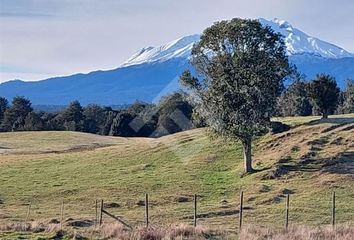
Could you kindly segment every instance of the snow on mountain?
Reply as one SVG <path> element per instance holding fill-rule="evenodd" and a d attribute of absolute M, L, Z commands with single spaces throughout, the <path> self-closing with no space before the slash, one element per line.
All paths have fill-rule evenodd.
<path fill-rule="evenodd" d="M 282 20 L 276 18 L 271 21 L 261 18 L 259 20 L 263 26 L 267 25 L 271 27 L 274 31 L 278 32 L 284 36 L 284 39 L 287 49 L 289 55 L 301 54 L 305 53 L 320 56 L 326 58 L 335 58 L 354 57 L 354 55 L 339 47 L 330 43 L 326 42 L 314 37 L 310 36 L 296 28 L 286 21 Z"/>
<path fill-rule="evenodd" d="M 354 54 L 350 53 L 343 49 L 330 43 L 321 40 L 314 37 L 310 36 L 296 28 L 286 21 L 282 20 L 276 18 L 270 21 L 262 18 L 259 18 L 260 23 L 265 26 L 270 26 L 273 30 L 282 34 L 287 48 L 288 55 L 304 54 L 304 53 L 318 56 L 326 58 L 335 58 L 335 59 L 347 57 L 354 57 Z M 157 47 L 150 47 L 144 48 L 135 54 L 120 66 L 128 66 L 146 63 L 157 62 L 161 62 L 180 57 L 187 58 L 190 56 L 192 47 L 195 42 L 199 41 L 200 37 L 199 33 L 181 38 L 164 45 Z"/>
<path fill-rule="evenodd" d="M 199 41 L 200 37 L 199 33 L 194 35 L 186 36 L 166 44 L 159 47 L 150 47 L 144 48 L 135 54 L 129 59 L 124 63 L 122 65 L 123 67 L 127 66 L 140 64 L 145 63 L 155 62 L 157 61 L 162 62 L 174 58 L 182 57 L 187 58 L 190 56 L 192 47 L 195 42 Z"/>

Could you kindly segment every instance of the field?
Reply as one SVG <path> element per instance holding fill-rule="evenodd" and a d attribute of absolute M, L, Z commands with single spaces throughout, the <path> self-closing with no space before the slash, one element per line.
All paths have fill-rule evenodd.
<path fill-rule="evenodd" d="M 192 224 L 193 205 L 192 200 L 193 193 L 198 195 L 199 225 L 234 233 L 237 231 L 239 198 L 240 190 L 244 191 L 245 203 L 244 222 L 248 224 L 270 225 L 281 228 L 284 224 L 285 195 L 291 193 L 290 222 L 298 224 L 322 225 L 331 223 L 331 195 L 334 190 L 337 195 L 337 223 L 354 222 L 354 115 L 333 116 L 324 122 L 315 117 L 308 117 L 277 119 L 293 126 L 291 130 L 277 134 L 269 134 L 255 141 L 254 148 L 254 164 L 258 172 L 250 175 L 242 176 L 243 163 L 242 146 L 237 142 L 228 142 L 208 137 L 205 129 L 198 129 L 175 134 L 156 139 L 108 137 L 72 132 L 32 132 L 0 133 L 0 224 L 25 222 L 27 214 L 28 204 L 31 203 L 30 220 L 44 222 L 60 218 L 60 208 L 63 201 L 65 205 L 64 218 L 74 220 L 93 220 L 95 215 L 94 203 L 96 199 L 103 199 L 108 203 L 119 203 L 117 207 L 108 210 L 133 226 L 144 225 L 144 207 L 138 202 L 145 199 L 145 192 L 150 195 L 150 223 L 157 225 L 167 225 L 175 222 Z M 105 223 L 113 222 L 109 219 L 104 218 Z M 0 235 L 3 239 L 10 234 Z"/>

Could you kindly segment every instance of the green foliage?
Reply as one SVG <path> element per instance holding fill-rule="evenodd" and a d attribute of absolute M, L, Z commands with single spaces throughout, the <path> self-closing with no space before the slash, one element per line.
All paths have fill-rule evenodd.
<path fill-rule="evenodd" d="M 176 93 L 163 97 L 160 101 L 159 106 L 158 104 L 159 112 L 157 131 L 156 135 L 163 135 L 170 134 L 194 128 L 194 126 L 191 119 L 192 119 L 193 108 L 187 100 L 187 95 L 181 92 L 176 92 Z"/>
<path fill-rule="evenodd" d="M 337 106 L 340 90 L 337 86 L 336 80 L 332 77 L 324 74 L 319 74 L 321 75 L 317 75 L 317 78 L 309 83 L 308 88 L 308 94 L 312 100 L 313 104 L 317 111 L 321 113 L 323 118 L 327 118 L 329 114 L 333 113 Z"/>
<path fill-rule="evenodd" d="M 183 73 L 180 79 L 182 84 L 193 91 L 198 112 L 203 116 L 209 126 L 219 134 L 223 136 L 237 138 L 241 140 L 245 149 L 245 159 L 249 164 L 251 156 L 251 142 L 256 136 L 264 134 L 268 130 L 271 115 L 274 111 L 276 100 L 282 89 L 284 79 L 293 73 L 286 56 L 284 43 L 280 35 L 268 27 L 264 27 L 256 20 L 247 20 L 235 18 L 229 21 L 221 21 L 206 29 L 202 35 L 200 42 L 193 46 L 191 61 L 198 74 L 198 78 L 194 77 L 188 72 Z M 249 166 L 244 170 L 251 171 L 251 167 Z"/>
<path fill-rule="evenodd" d="M 346 90 L 341 95 L 341 99 L 342 97 L 341 103 L 338 109 L 338 113 L 344 114 L 353 113 L 354 113 L 354 80 L 349 80 L 351 79 L 347 80 Z"/>
<path fill-rule="evenodd" d="M 28 114 L 29 113 L 33 110 L 31 106 L 31 102 L 27 99 L 23 97 L 15 97 L 12 102 L 11 107 L 6 109 L 2 125 L 2 128 L 8 131 L 11 131 L 22 130 L 25 123 L 25 119 Z"/>
<path fill-rule="evenodd" d="M 301 80 L 297 80 L 288 87 L 282 94 L 279 98 L 277 102 L 277 111 L 278 115 L 283 116 L 308 116 L 312 114 L 312 109 L 311 100 L 308 95 L 307 90 L 307 83 Z"/>
<path fill-rule="evenodd" d="M 65 130 L 74 131 L 81 131 L 83 128 L 83 119 L 84 121 L 83 109 L 79 102 L 77 101 L 73 101 L 61 114 L 61 118 L 63 122 L 64 128 Z"/>
<path fill-rule="evenodd" d="M 25 119 L 23 129 L 21 130 L 30 131 L 36 131 L 41 130 L 44 128 L 44 124 L 42 119 L 40 118 L 39 114 L 36 113 L 32 111 L 28 113 Z"/>
<path fill-rule="evenodd" d="M 1 130 L 1 125 L 4 118 L 5 111 L 6 111 L 8 107 L 8 103 L 7 99 L 6 99 L 2 97 L 0 97 L 0 132 Z"/>
<path fill-rule="evenodd" d="M 103 134 L 105 121 L 107 116 L 106 115 L 104 108 L 98 105 L 94 104 L 91 104 L 86 107 L 85 107 L 83 111 L 84 123 L 84 132 L 95 133 Z"/>

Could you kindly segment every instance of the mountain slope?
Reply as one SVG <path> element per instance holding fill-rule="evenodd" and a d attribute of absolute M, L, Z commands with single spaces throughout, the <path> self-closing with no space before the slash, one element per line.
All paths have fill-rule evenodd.
<path fill-rule="evenodd" d="M 18 95 L 27 96 L 35 105 L 64 105 L 76 99 L 84 104 L 93 103 L 108 105 L 128 104 L 138 100 L 150 102 L 158 100 L 162 95 L 178 89 L 178 78 L 185 69 L 190 68 L 189 60 L 193 44 L 199 40 L 200 35 L 196 34 L 178 39 L 162 46 L 144 48 L 136 53 L 118 68 L 110 71 L 98 71 L 85 74 L 77 74 L 72 76 L 52 78 L 36 82 L 12 81 L 0 84 L 0 95 L 10 99 Z M 306 75 L 309 80 L 319 73 L 327 73 L 335 76 L 340 87 L 344 88 L 346 78 L 354 78 L 354 55 L 337 46 L 307 35 L 287 22 L 277 19 L 270 21 L 263 19 L 258 20 L 264 25 L 268 25 L 273 29 L 283 35 L 290 61 L 295 64 L 300 72 Z"/>

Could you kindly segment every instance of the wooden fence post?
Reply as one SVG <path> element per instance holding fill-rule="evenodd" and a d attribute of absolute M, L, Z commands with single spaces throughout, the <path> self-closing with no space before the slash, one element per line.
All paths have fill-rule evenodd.
<path fill-rule="evenodd" d="M 96 198 L 95 203 L 95 226 L 99 225 L 98 224 L 98 201 Z"/>
<path fill-rule="evenodd" d="M 31 211 L 31 202 L 29 202 L 28 206 L 27 213 L 25 221 L 25 223 L 27 223 L 29 219 Z"/>
<path fill-rule="evenodd" d="M 336 194 L 337 193 L 333 192 L 332 197 L 332 224 L 333 228 L 335 228 L 336 220 Z"/>
<path fill-rule="evenodd" d="M 198 226 L 197 225 L 197 196 L 198 195 L 194 194 L 194 227 Z"/>
<path fill-rule="evenodd" d="M 103 207 L 104 203 L 102 198 L 101 202 L 100 211 L 99 221 L 99 225 L 101 226 L 103 221 Z"/>
<path fill-rule="evenodd" d="M 288 230 L 289 222 L 289 208 L 290 198 L 290 194 L 287 194 L 286 205 L 286 213 L 285 226 L 286 230 Z"/>
<path fill-rule="evenodd" d="M 241 232 L 243 220 L 243 191 L 241 191 L 240 196 L 240 202 L 239 217 L 239 228 L 240 232 Z"/>
<path fill-rule="evenodd" d="M 60 229 L 62 229 L 63 224 L 63 220 L 64 216 L 63 218 L 64 212 L 64 201 L 62 201 L 61 210 L 60 226 Z"/>
<path fill-rule="evenodd" d="M 150 226 L 149 225 L 149 203 L 148 194 L 146 194 L 145 197 L 145 217 L 146 227 Z"/>

